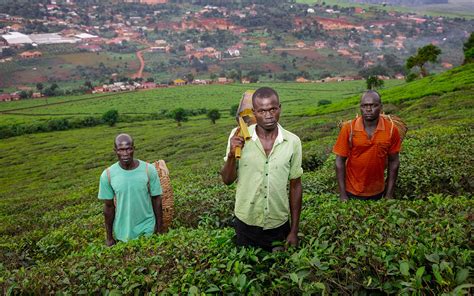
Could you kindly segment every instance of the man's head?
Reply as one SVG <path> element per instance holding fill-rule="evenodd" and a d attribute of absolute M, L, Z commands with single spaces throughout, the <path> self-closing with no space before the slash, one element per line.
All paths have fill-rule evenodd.
<path fill-rule="evenodd" d="M 363 119 L 367 121 L 374 121 L 379 119 L 380 113 L 382 109 L 382 105 L 381 98 L 377 91 L 369 90 L 365 92 L 364 92 L 361 98 L 360 105 L 360 109 Z"/>
<path fill-rule="evenodd" d="M 279 120 L 281 110 L 281 106 L 279 101 L 279 97 L 275 90 L 271 88 L 267 87 L 263 87 L 256 90 L 252 97 L 253 110 L 258 126 L 266 130 L 270 131 L 276 128 Z"/>
<path fill-rule="evenodd" d="M 134 144 L 133 139 L 130 135 L 126 134 L 120 134 L 116 136 L 114 143 L 114 150 L 122 167 L 128 167 L 132 165 L 134 160 L 133 158 L 134 152 Z"/>

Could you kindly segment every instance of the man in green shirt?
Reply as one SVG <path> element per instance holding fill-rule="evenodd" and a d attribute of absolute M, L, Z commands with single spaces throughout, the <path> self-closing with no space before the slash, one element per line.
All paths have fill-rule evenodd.
<path fill-rule="evenodd" d="M 115 138 L 114 149 L 119 161 L 103 171 L 100 180 L 98 198 L 104 201 L 104 210 L 106 234 L 106 245 L 111 246 L 116 243 L 116 239 L 125 242 L 129 240 L 134 239 L 141 235 L 149 235 L 162 232 L 162 208 L 161 197 L 162 191 L 158 175 L 154 166 L 133 157 L 134 153 L 134 143 L 132 137 L 126 134 L 120 134 Z"/>
<path fill-rule="evenodd" d="M 237 186 L 235 208 L 235 216 L 236 244 L 241 245 L 247 245 L 260 247 L 271 252 L 275 242 L 286 240 L 289 245 L 294 246 L 298 244 L 298 231 L 302 200 L 302 193 L 301 176 L 303 172 L 301 167 L 302 155 L 301 141 L 298 137 L 282 128 L 278 123 L 281 110 L 278 94 L 272 89 L 267 87 L 263 87 L 256 90 L 252 97 L 253 110 L 257 123 L 248 128 L 253 139 L 246 142 L 239 134 L 239 129 L 234 129 L 229 138 L 224 166 L 221 172 L 224 184 L 230 185 L 237 180 Z M 236 147 L 242 147 L 240 160 L 236 160 L 235 155 Z M 290 185 L 289 198 L 287 192 L 288 180 Z"/>

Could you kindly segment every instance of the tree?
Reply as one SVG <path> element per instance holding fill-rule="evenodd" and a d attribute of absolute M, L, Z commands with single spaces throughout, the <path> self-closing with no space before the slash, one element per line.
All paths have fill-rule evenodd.
<path fill-rule="evenodd" d="M 172 111 L 172 118 L 176 121 L 178 126 L 181 126 L 181 122 L 184 122 L 188 120 L 186 112 L 183 108 L 178 108 Z"/>
<path fill-rule="evenodd" d="M 431 44 L 429 44 L 417 50 L 417 54 L 408 58 L 406 62 L 406 68 L 411 69 L 414 67 L 420 67 L 420 73 L 421 77 L 427 77 L 428 73 L 424 65 L 428 62 L 436 62 L 438 57 L 441 53 L 441 49 Z"/>
<path fill-rule="evenodd" d="M 216 120 L 220 119 L 221 115 L 218 109 L 212 109 L 208 111 L 207 116 L 211 121 L 213 125 L 214 124 L 216 123 Z"/>
<path fill-rule="evenodd" d="M 117 110 L 112 109 L 104 113 L 102 117 L 102 120 L 110 126 L 114 126 L 118 120 L 118 118 L 119 114 Z"/>
<path fill-rule="evenodd" d="M 377 77 L 379 76 L 369 76 L 366 80 L 367 89 L 371 89 L 370 90 L 379 88 L 383 87 L 384 83 L 385 82 Z"/>
<path fill-rule="evenodd" d="M 93 89 L 93 86 L 91 81 L 85 81 L 84 84 L 85 87 L 89 89 Z"/>
<path fill-rule="evenodd" d="M 189 73 L 185 75 L 185 79 L 188 83 L 192 83 L 194 79 L 194 75 L 193 73 Z"/>
<path fill-rule="evenodd" d="M 469 39 L 464 44 L 463 49 L 465 58 L 464 60 L 464 64 L 471 63 L 473 63 L 474 61 L 474 31 L 472 34 L 471 32 Z"/>
<path fill-rule="evenodd" d="M 230 115 L 234 117 L 235 116 L 236 116 L 238 108 L 239 108 L 239 104 L 234 104 L 236 105 L 232 105 L 230 109 Z"/>
<path fill-rule="evenodd" d="M 42 83 L 37 83 L 36 85 L 36 89 L 41 92 L 44 87 Z"/>

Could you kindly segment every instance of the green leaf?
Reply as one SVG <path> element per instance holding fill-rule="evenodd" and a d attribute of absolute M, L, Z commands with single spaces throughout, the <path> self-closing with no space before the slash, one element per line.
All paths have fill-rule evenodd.
<path fill-rule="evenodd" d="M 416 276 L 417 278 L 421 278 L 423 275 L 425 271 L 425 267 L 423 266 L 421 267 L 419 267 L 416 272 Z"/>
<path fill-rule="evenodd" d="M 198 295 L 199 293 L 199 288 L 195 286 L 191 286 L 188 291 L 188 295 Z"/>
<path fill-rule="evenodd" d="M 222 291 L 220 289 L 220 288 L 215 285 L 213 285 L 205 291 L 207 292 L 205 293 L 214 293 Z"/>
<path fill-rule="evenodd" d="M 425 254 L 425 258 L 429 261 L 433 263 L 439 263 L 439 255 L 436 253 L 432 253 L 434 254 L 426 255 Z"/>
<path fill-rule="evenodd" d="M 469 276 L 469 270 L 467 269 L 462 269 L 458 271 L 456 275 L 456 283 L 459 284 L 463 283 Z"/>
<path fill-rule="evenodd" d="M 295 273 L 290 273 L 290 275 L 289 275 L 291 280 L 296 283 L 298 283 L 298 275 Z"/>
<path fill-rule="evenodd" d="M 409 270 L 409 265 L 406 261 L 402 261 L 400 264 L 400 270 L 401 274 L 405 276 L 409 276 L 410 275 Z"/>

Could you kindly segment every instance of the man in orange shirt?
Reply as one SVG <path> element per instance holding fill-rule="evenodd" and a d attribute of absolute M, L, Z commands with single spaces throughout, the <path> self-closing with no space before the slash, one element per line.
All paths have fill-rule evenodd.
<path fill-rule="evenodd" d="M 380 115 L 382 104 L 380 96 L 376 91 L 369 90 L 363 93 L 360 103 L 360 109 L 362 116 L 344 125 L 341 130 L 333 150 L 336 155 L 336 172 L 340 193 L 340 200 L 345 201 L 351 198 L 365 200 L 377 200 L 383 197 L 393 198 L 394 189 L 399 167 L 399 153 L 401 146 L 401 139 L 398 130 L 390 121 Z M 385 189 L 384 173 L 388 162 L 388 170 L 387 185 Z"/>

